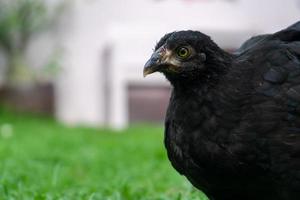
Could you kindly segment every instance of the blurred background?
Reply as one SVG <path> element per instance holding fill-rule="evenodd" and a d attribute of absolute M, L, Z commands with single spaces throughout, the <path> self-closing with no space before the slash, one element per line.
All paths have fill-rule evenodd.
<path fill-rule="evenodd" d="M 0 0 L 0 162 L 0 195 L 1 199 L 44 199 L 122 199 L 142 199 L 143 194 L 149 194 L 148 199 L 197 199 L 190 190 L 190 186 L 171 169 L 162 146 L 162 125 L 171 89 L 168 83 L 161 74 L 154 74 L 144 79 L 142 73 L 144 64 L 150 56 L 157 41 L 165 34 L 171 31 L 193 29 L 209 35 L 221 47 L 229 51 L 234 51 L 249 37 L 259 34 L 278 31 L 300 20 L 300 0 L 116 0 Z M 130 133 L 115 136 L 119 132 Z M 155 195 L 159 191 L 166 196 Z M 133 156 L 133 160 L 128 159 L 128 155 Z M 131 186 L 126 184 L 131 181 Z"/>
<path fill-rule="evenodd" d="M 191 29 L 201 31 L 211 36 L 213 40 L 223 48 L 231 51 L 239 47 L 247 38 L 259 34 L 277 31 L 290 25 L 300 19 L 300 0 L 288 0 L 284 2 L 280 0 L 149 0 L 45 0 L 41 1 L 33 0 L 0 0 L 0 63 L 1 75 L 0 84 L 1 92 L 0 96 L 3 103 L 9 104 L 19 110 L 51 114 L 60 121 L 67 124 L 85 124 L 95 126 L 109 126 L 115 128 L 122 128 L 131 123 L 146 122 L 162 122 L 171 89 L 161 74 L 155 74 L 144 80 L 142 74 L 143 65 L 150 55 L 155 44 L 164 34 L 176 30 Z"/>

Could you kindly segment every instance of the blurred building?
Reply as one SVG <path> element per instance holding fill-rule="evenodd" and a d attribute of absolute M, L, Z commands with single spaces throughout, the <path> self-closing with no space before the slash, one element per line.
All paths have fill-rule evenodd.
<path fill-rule="evenodd" d="M 130 122 L 151 121 L 162 121 L 169 96 L 170 88 L 162 75 L 155 74 L 144 79 L 142 75 L 143 65 L 150 55 L 155 44 L 165 33 L 176 30 L 189 29 L 199 30 L 211 36 L 213 40 L 223 48 L 230 50 L 238 48 L 242 42 L 251 36 L 262 33 L 277 31 L 295 22 L 300 19 L 300 0 L 294 0 L 166 0 L 74 0 L 60 24 L 60 28 L 45 37 L 48 42 L 57 44 L 63 49 L 62 63 L 63 69 L 56 83 L 56 115 L 61 121 L 71 124 L 78 123 L 96 125 L 110 125 L 116 128 L 122 128 Z"/>

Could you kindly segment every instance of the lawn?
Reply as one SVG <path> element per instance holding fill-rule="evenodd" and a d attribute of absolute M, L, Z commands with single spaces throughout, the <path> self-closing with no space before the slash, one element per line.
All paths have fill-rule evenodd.
<path fill-rule="evenodd" d="M 167 159 L 165 150 L 163 146 L 163 127 L 147 126 L 134 126 L 120 132 L 116 132 L 106 129 L 97 129 L 82 127 L 66 127 L 49 118 L 30 115 L 18 115 L 1 109 L 0 114 L 0 200 L 75 200 L 79 199 L 90 200 L 196 200 L 206 199 L 202 193 L 196 190 L 181 176 L 173 169 Z"/>

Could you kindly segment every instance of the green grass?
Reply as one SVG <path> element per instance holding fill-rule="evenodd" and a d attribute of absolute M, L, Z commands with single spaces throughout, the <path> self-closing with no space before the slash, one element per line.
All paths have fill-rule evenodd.
<path fill-rule="evenodd" d="M 135 126 L 121 132 L 116 132 L 109 130 L 78 127 L 71 128 L 62 125 L 51 119 L 29 115 L 17 115 L 0 109 L 0 200 L 75 200 L 79 199 L 94 200 L 165 200 L 173 199 L 178 200 L 202 200 L 206 199 L 202 193 L 196 190 L 181 176 L 172 168 L 166 157 L 163 141 L 162 127 L 146 126 Z"/>

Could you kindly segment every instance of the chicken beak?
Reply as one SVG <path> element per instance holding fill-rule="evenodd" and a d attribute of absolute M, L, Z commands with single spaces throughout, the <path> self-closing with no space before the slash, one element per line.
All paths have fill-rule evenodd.
<path fill-rule="evenodd" d="M 161 55 L 159 51 L 157 51 L 153 53 L 151 57 L 146 63 L 144 66 L 143 74 L 145 78 L 148 75 L 153 73 L 159 70 L 160 69 Z"/>

